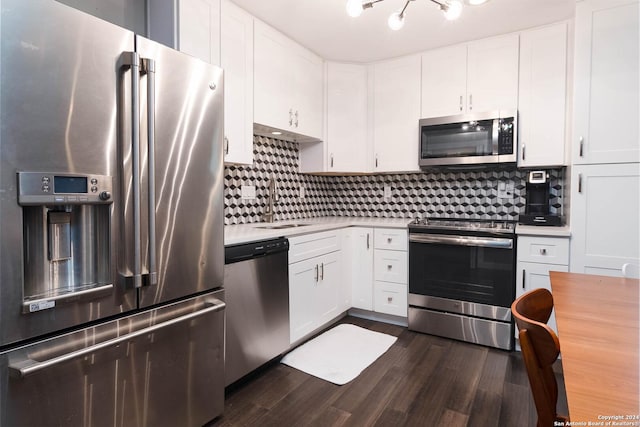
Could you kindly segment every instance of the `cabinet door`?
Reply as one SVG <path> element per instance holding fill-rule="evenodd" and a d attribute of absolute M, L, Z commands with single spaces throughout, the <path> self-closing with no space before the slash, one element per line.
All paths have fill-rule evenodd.
<path fill-rule="evenodd" d="M 516 276 L 516 298 L 529 291 L 540 288 L 551 290 L 549 271 L 553 271 L 568 272 L 568 266 L 564 265 L 555 265 L 538 263 L 518 262 Z M 547 324 L 558 334 L 555 318 L 555 312 L 552 312 L 551 316 Z M 518 337 L 518 330 L 516 326 L 515 336 Z"/>
<path fill-rule="evenodd" d="M 317 287 L 319 279 L 319 267 L 317 259 L 314 258 L 289 265 L 290 333 L 290 342 L 293 343 L 314 330 L 317 326 L 318 312 L 316 307 Z"/>
<path fill-rule="evenodd" d="M 520 34 L 520 67 L 518 112 L 519 116 L 519 154 L 518 165 L 522 167 L 552 166 L 565 164 L 565 126 L 566 102 L 567 24 L 564 23 L 524 32 Z"/>
<path fill-rule="evenodd" d="M 373 68 L 373 106 L 374 168 L 374 172 L 407 171 L 413 171 L 418 170 L 418 142 L 419 132 L 418 121 L 420 117 L 420 56 L 411 56 L 396 60 L 375 64 Z"/>
<path fill-rule="evenodd" d="M 518 86 L 518 35 L 508 35 L 468 43 L 467 48 L 467 112 L 478 112 L 517 108 Z"/>
<path fill-rule="evenodd" d="M 319 279 L 315 291 L 314 305 L 316 303 L 317 321 L 317 327 L 322 326 L 336 317 L 341 313 L 341 300 L 343 281 L 341 263 L 341 252 L 334 252 L 316 259 L 319 270 Z"/>
<path fill-rule="evenodd" d="M 196 57 L 206 62 L 216 65 L 220 65 L 220 0 L 182 0 L 178 1 L 179 9 L 178 17 L 179 21 L 179 50 Z"/>
<path fill-rule="evenodd" d="M 466 64 L 467 60 L 467 48 L 465 44 L 431 51 L 422 54 L 422 108 L 421 117 L 425 118 L 461 114 L 466 110 L 467 76 Z"/>
<path fill-rule="evenodd" d="M 637 0 L 593 0 L 576 3 L 576 20 L 574 104 L 573 164 L 640 162 L 639 101 L 639 36 L 639 9 Z"/>
<path fill-rule="evenodd" d="M 222 0 L 221 9 L 221 64 L 225 71 L 224 80 L 225 93 L 224 102 L 225 106 L 224 123 L 225 131 L 225 162 L 249 164 L 253 164 L 253 17 L 227 0 Z"/>
<path fill-rule="evenodd" d="M 293 108 L 291 101 L 292 70 L 288 60 L 287 51 L 289 47 L 289 41 L 281 34 L 264 24 L 256 20 L 254 26 L 254 122 L 271 127 L 290 130 L 293 122 Z"/>
<path fill-rule="evenodd" d="M 640 263 L 640 222 L 637 217 L 640 210 L 640 165 L 636 164 L 592 165 L 574 166 L 572 171 L 571 214 L 571 223 L 572 231 L 570 257 L 571 272 L 621 276 L 622 265 L 627 262 Z"/>
<path fill-rule="evenodd" d="M 290 83 L 293 89 L 291 103 L 293 110 L 293 122 L 291 130 L 304 135 L 322 139 L 323 113 L 323 63 L 321 58 L 298 46 L 289 49 L 288 56 L 293 79 Z"/>
<path fill-rule="evenodd" d="M 373 310 L 373 229 L 369 228 L 352 228 L 348 230 L 351 237 L 350 254 L 349 260 L 345 262 L 350 270 L 351 275 L 347 276 L 350 280 L 352 294 L 351 299 L 352 307 L 367 310 Z"/>
<path fill-rule="evenodd" d="M 331 172 L 368 172 L 368 154 L 369 150 L 367 139 L 367 66 L 350 64 L 327 63 L 327 133 L 326 137 L 328 160 L 327 170 Z"/>

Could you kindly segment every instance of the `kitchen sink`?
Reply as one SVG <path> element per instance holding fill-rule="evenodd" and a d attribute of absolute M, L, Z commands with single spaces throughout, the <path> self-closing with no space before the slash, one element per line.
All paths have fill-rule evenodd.
<path fill-rule="evenodd" d="M 305 224 L 294 223 L 290 224 L 276 224 L 270 225 L 258 226 L 255 228 L 266 229 L 284 229 L 288 228 L 301 227 L 310 225 L 312 224 Z"/>

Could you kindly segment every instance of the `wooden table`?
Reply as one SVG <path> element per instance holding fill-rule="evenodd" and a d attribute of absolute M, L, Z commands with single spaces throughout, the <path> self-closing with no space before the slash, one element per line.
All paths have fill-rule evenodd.
<path fill-rule="evenodd" d="M 571 422 L 607 422 L 601 417 L 614 416 L 623 416 L 619 421 L 634 422 L 636 426 L 640 425 L 640 419 L 627 419 L 640 414 L 639 338 L 640 280 L 572 273 L 550 272 L 551 282 L 569 412 Z"/>

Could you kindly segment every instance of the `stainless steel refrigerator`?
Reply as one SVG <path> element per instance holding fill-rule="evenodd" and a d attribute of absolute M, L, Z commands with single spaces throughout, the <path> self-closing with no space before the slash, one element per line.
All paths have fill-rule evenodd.
<path fill-rule="evenodd" d="M 0 0 L 0 38 L 0 426 L 9 425 L 201 425 L 222 413 L 224 395 L 223 198 L 223 89 L 222 70 L 51 0 Z"/>

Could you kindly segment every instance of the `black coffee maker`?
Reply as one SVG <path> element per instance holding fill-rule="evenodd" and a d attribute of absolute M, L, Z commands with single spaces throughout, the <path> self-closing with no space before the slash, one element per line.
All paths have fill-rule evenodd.
<path fill-rule="evenodd" d="M 525 214 L 519 215 L 519 223 L 528 225 L 558 226 L 562 225 L 561 217 L 557 215 L 551 215 L 549 202 L 550 198 L 550 191 L 549 174 L 545 171 L 530 171 L 527 176 L 526 189 L 526 199 Z"/>

